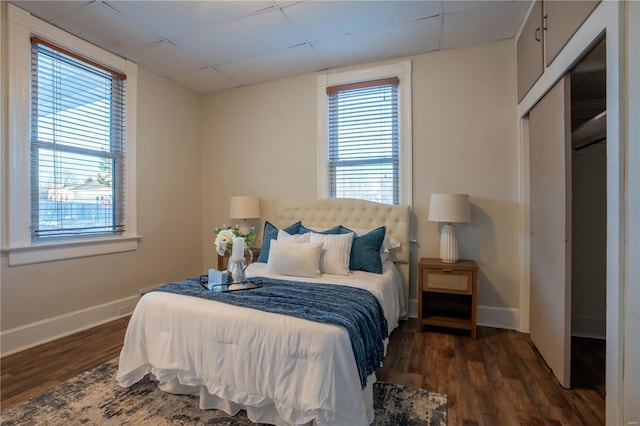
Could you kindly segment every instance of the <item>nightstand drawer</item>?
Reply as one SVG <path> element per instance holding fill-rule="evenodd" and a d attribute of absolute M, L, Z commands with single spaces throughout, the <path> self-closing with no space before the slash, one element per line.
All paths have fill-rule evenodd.
<path fill-rule="evenodd" d="M 472 294 L 472 271 L 467 271 L 443 269 L 434 269 L 428 268 L 423 270 L 423 291 L 435 291 L 452 292 L 464 294 Z"/>

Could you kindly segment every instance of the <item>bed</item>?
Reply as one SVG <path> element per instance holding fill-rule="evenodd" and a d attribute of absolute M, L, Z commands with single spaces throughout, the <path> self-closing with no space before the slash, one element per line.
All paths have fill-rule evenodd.
<path fill-rule="evenodd" d="M 373 385 L 376 380 L 374 372 L 367 376 L 364 383 L 359 375 L 349 335 L 343 327 L 182 295 L 156 291 L 144 294 L 131 317 L 120 358 L 117 380 L 121 386 L 129 387 L 149 374 L 164 392 L 197 395 L 202 409 L 220 409 L 231 415 L 245 409 L 250 421 L 270 424 L 367 425 L 373 421 Z M 314 278 L 308 277 L 300 278 L 275 274 L 269 264 L 255 262 L 247 268 L 247 276 L 286 281 L 335 284 L 368 290 L 379 301 L 390 333 L 405 315 L 409 250 L 409 209 L 405 206 L 392 206 L 353 199 L 331 199 L 280 208 L 274 225 L 281 230 L 300 220 L 305 227 L 320 230 L 340 225 L 363 233 L 385 225 L 388 238 L 399 241 L 399 246 L 390 251 L 379 275 L 363 271 L 353 271 L 346 275 L 323 274 Z M 384 343 L 385 352 L 388 339 Z"/>

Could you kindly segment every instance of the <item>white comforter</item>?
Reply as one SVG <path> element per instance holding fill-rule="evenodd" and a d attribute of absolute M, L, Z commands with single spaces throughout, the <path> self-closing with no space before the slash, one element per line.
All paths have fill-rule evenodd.
<path fill-rule="evenodd" d="M 174 393 L 200 395 L 200 407 L 221 409 L 232 415 L 244 408 L 252 421 L 275 424 L 364 425 L 373 422 L 373 398 L 372 385 L 376 381 L 375 374 L 369 376 L 367 387 L 362 390 L 348 332 L 342 327 L 234 306 L 219 302 L 162 292 L 152 292 L 143 296 L 136 307 L 129 324 L 120 358 L 117 379 L 121 386 L 128 387 L 150 373 L 158 380 L 160 389 Z M 385 262 L 383 275 L 355 271 L 348 276 L 325 275 L 318 279 L 303 278 L 304 281 L 336 283 L 367 289 L 377 297 L 383 307 L 390 334 L 405 311 L 400 275 L 392 262 Z M 268 276 L 265 263 L 253 263 L 247 269 L 247 276 Z M 283 280 L 293 277 L 271 276 Z"/>

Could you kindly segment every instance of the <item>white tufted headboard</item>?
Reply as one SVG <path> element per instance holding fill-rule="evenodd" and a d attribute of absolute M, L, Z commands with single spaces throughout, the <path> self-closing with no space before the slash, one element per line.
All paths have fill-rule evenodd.
<path fill-rule="evenodd" d="M 349 228 L 365 228 L 372 229 L 385 225 L 388 235 L 392 236 L 401 242 L 401 247 L 391 251 L 391 258 L 397 265 L 402 275 L 405 299 L 408 303 L 408 278 L 410 241 L 409 237 L 410 227 L 410 211 L 408 206 L 390 205 L 356 199 L 339 198 L 335 199 L 321 199 L 296 205 L 279 207 L 277 217 L 277 226 L 282 228 L 300 220 L 307 227 L 331 227 L 337 225 L 342 225 Z"/>

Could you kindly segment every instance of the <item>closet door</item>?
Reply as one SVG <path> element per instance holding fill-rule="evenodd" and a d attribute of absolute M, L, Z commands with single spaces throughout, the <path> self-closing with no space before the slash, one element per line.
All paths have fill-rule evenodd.
<path fill-rule="evenodd" d="M 570 220 L 571 216 L 570 168 L 570 82 L 568 74 L 560 80 L 529 113 L 531 231 L 530 323 L 531 339 L 559 381 L 561 385 L 568 388 L 570 384 L 571 276 Z"/>

